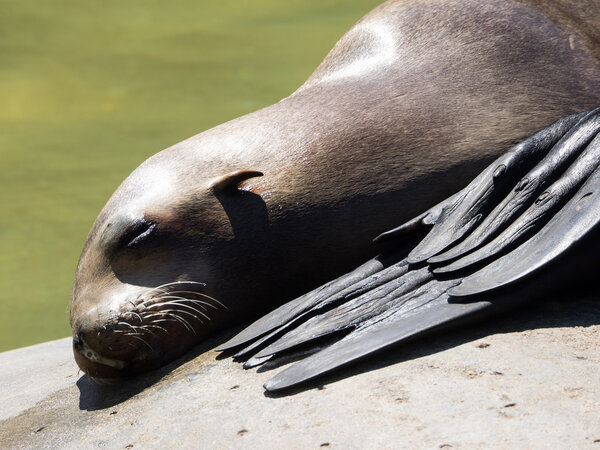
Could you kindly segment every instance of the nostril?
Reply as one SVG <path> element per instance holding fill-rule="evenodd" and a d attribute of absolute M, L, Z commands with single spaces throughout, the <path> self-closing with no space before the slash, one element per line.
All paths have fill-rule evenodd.
<path fill-rule="evenodd" d="M 83 341 L 81 337 L 81 333 L 79 333 L 73 337 L 73 345 L 76 350 L 81 351 L 83 348 Z"/>

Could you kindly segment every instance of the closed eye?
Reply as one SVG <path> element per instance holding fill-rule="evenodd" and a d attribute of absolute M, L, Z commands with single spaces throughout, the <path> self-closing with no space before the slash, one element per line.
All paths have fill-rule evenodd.
<path fill-rule="evenodd" d="M 141 233 L 127 244 L 128 247 L 131 247 L 141 242 L 147 238 L 153 231 L 156 227 L 156 224 L 153 223 L 148 226 L 146 230 Z"/>
<path fill-rule="evenodd" d="M 125 246 L 130 248 L 136 246 L 149 238 L 156 229 L 156 223 L 149 221 L 144 218 L 137 220 L 130 225 L 127 230 L 123 235 L 121 239 L 121 246 Z"/>

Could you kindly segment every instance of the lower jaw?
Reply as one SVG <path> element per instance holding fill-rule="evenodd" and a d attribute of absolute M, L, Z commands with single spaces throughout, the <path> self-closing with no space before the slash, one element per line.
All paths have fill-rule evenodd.
<path fill-rule="evenodd" d="M 74 356 L 77 364 L 82 371 L 91 377 L 103 379 L 122 379 L 139 375 L 152 371 L 170 363 L 179 358 L 195 345 L 203 336 L 185 334 L 179 335 L 172 333 L 169 341 L 151 342 L 151 349 L 141 346 L 129 352 L 124 352 L 108 355 L 98 352 L 83 339 L 77 348 L 73 347 Z"/>
<path fill-rule="evenodd" d="M 78 350 L 73 349 L 75 359 L 77 364 L 81 370 L 91 377 L 110 380 L 127 378 L 137 376 L 152 371 L 161 367 L 176 359 L 179 355 L 172 355 L 168 356 L 164 354 L 155 355 L 155 358 L 151 358 L 143 350 L 135 355 L 137 356 L 128 361 L 113 360 L 106 358 L 99 358 L 100 360 L 93 361 L 88 358 Z M 103 359 L 110 364 L 102 364 L 101 359 Z M 119 362 L 115 368 L 113 361 Z"/>
<path fill-rule="evenodd" d="M 120 368 L 112 367 L 108 365 L 92 361 L 87 358 L 78 351 L 74 349 L 74 354 L 75 360 L 80 369 L 88 375 L 95 378 L 104 378 L 108 379 L 119 378 L 123 378 L 128 376 L 128 368 L 126 364 Z"/>

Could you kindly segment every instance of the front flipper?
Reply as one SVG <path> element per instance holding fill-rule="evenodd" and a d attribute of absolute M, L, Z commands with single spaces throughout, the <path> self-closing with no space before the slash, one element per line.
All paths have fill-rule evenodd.
<path fill-rule="evenodd" d="M 324 337 L 340 337 L 336 342 L 292 365 L 267 382 L 265 388 L 272 391 L 288 388 L 401 342 L 536 299 L 555 285 L 567 285 L 581 280 L 590 264 L 577 264 L 576 255 L 594 248 L 594 231 L 600 219 L 600 112 L 596 110 L 562 119 L 516 146 L 489 166 L 464 189 L 418 217 L 376 239 L 387 240 L 425 226 L 432 226 L 430 233 L 407 255 L 401 248 L 394 253 L 381 255 L 352 272 L 285 305 L 259 320 L 221 347 L 225 349 L 246 345 L 236 356 L 254 355 L 246 362 L 246 368 L 258 365 L 308 343 L 317 347 Z"/>

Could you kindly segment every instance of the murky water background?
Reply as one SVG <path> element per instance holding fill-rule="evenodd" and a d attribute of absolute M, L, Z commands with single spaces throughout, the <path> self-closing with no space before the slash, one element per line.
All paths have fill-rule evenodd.
<path fill-rule="evenodd" d="M 74 271 L 83 242 L 97 214 L 116 187 L 145 158 L 170 145 L 213 126 L 272 103 L 292 92 L 305 80 L 347 28 L 381 1 L 377 0 L 182 0 L 162 1 L 0 0 L 0 351 L 69 335 L 68 301 Z"/>

